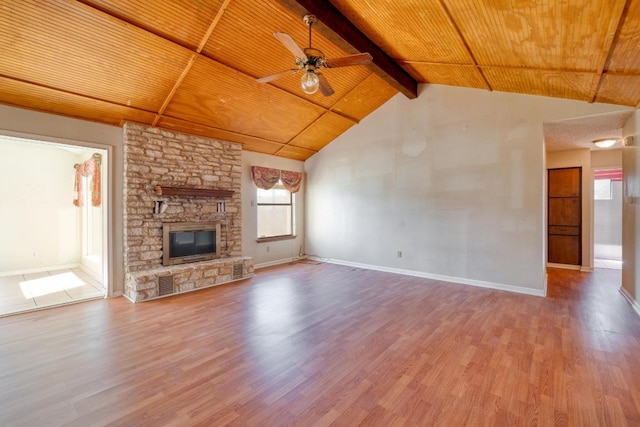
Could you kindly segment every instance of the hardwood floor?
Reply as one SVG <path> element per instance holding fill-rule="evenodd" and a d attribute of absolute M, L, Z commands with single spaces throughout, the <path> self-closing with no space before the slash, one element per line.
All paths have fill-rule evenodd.
<path fill-rule="evenodd" d="M 0 319 L 0 426 L 110 425 L 119 426 L 195 425 L 210 426 L 234 425 L 279 426 L 343 425 L 540 426 L 640 425 L 640 320 L 618 291 L 621 271 L 604 269 L 589 273 L 551 269 L 547 299 L 328 264 L 301 263 L 258 271 L 254 279 L 137 305 L 120 298 L 94 301 Z"/>

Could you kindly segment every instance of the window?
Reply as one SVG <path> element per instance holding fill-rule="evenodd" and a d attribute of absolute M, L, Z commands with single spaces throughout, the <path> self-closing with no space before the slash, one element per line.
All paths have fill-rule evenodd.
<path fill-rule="evenodd" d="M 257 188 L 257 221 L 258 239 L 287 236 L 292 236 L 294 233 L 294 224 L 293 219 L 294 215 L 294 195 L 290 192 L 279 182 L 273 188 L 266 190 Z"/>
<path fill-rule="evenodd" d="M 594 200 L 612 200 L 611 179 L 595 179 L 594 182 Z"/>

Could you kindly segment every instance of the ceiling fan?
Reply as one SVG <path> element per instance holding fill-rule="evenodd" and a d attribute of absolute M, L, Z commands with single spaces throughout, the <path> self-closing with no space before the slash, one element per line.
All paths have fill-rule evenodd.
<path fill-rule="evenodd" d="M 315 94 L 319 88 L 324 96 L 330 96 L 334 94 L 334 91 L 325 77 L 318 70 L 323 67 L 326 68 L 334 68 L 368 64 L 372 62 L 372 56 L 368 53 L 361 53 L 337 58 L 325 59 L 323 52 L 317 49 L 312 48 L 312 27 L 316 20 L 315 15 L 305 15 L 303 20 L 308 27 L 309 35 L 309 42 L 307 48 L 301 49 L 296 43 L 290 35 L 282 32 L 275 32 L 274 35 L 287 49 L 295 55 L 297 68 L 290 69 L 264 77 L 255 80 L 259 83 L 265 83 L 270 82 L 291 73 L 295 73 L 304 70 L 304 75 L 302 76 L 301 85 L 303 91 L 308 94 Z"/>

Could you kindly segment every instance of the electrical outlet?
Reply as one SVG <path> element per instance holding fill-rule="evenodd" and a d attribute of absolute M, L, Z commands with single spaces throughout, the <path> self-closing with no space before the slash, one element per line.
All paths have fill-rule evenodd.
<path fill-rule="evenodd" d="M 402 257 L 402 251 L 397 251 L 397 257 L 400 258 Z"/>
<path fill-rule="evenodd" d="M 34 250 L 31 254 L 32 258 L 38 258 L 38 252 Z"/>
<path fill-rule="evenodd" d="M 266 251 L 267 253 L 270 252 L 270 246 L 266 246 Z"/>

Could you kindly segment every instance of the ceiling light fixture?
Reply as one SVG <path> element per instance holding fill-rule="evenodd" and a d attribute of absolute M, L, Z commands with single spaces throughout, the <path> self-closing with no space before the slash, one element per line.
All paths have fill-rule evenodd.
<path fill-rule="evenodd" d="M 617 139 L 611 138 L 606 138 L 602 139 L 599 139 L 591 141 L 599 148 L 608 148 L 614 146 L 617 141 Z"/>
<path fill-rule="evenodd" d="M 312 68 L 306 70 L 302 77 L 301 82 L 301 87 L 304 92 L 309 95 L 313 94 L 317 92 L 319 88 L 319 79 Z"/>

